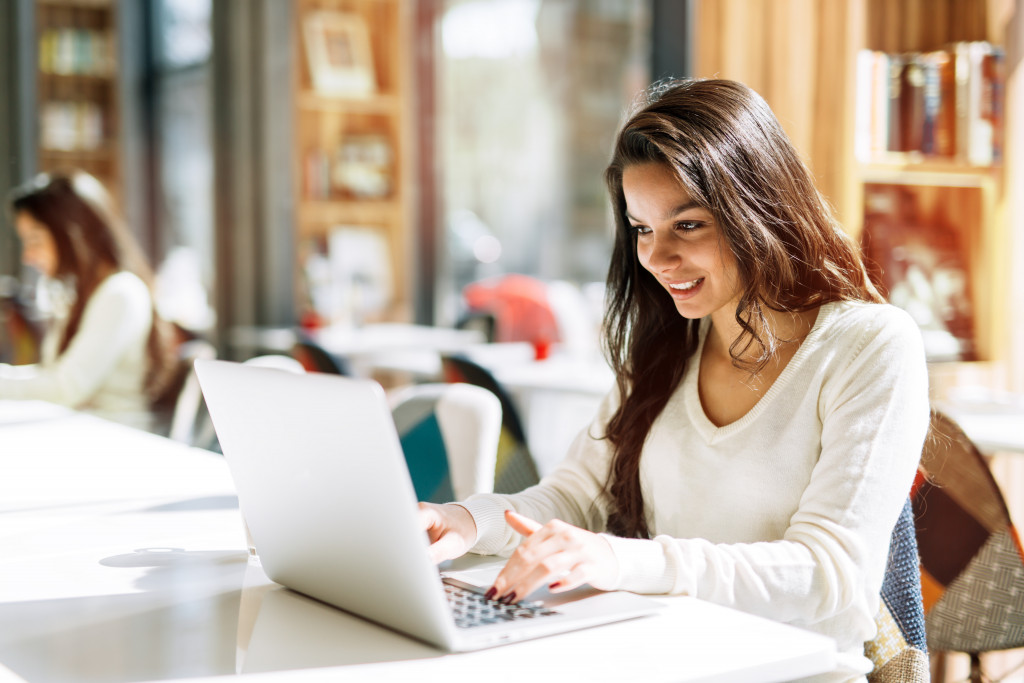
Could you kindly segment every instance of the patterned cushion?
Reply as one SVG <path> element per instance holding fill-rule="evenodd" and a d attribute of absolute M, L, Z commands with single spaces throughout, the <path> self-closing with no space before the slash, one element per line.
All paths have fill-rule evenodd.
<path fill-rule="evenodd" d="M 899 517 L 891 538 L 886 570 L 882 586 L 879 612 L 876 618 L 877 633 L 874 639 L 865 645 L 865 654 L 875 665 L 868 679 L 873 682 L 886 683 L 923 683 L 929 680 L 929 667 L 921 593 L 919 566 L 912 505 L 908 498 Z"/>
<path fill-rule="evenodd" d="M 917 478 L 913 498 L 922 567 L 921 576 L 929 646 L 935 650 L 975 653 L 1024 646 L 1024 552 L 1001 493 L 983 457 L 955 422 L 935 412 L 922 463 L 925 472 Z"/>

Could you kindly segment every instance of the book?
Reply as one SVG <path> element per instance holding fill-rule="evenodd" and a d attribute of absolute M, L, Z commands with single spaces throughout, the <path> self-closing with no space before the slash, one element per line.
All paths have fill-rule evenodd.
<path fill-rule="evenodd" d="M 899 128 L 898 143 L 900 151 L 923 151 L 923 137 L 925 125 L 925 62 L 918 53 L 903 54 L 903 63 L 900 73 L 898 101 L 898 121 Z"/>
<path fill-rule="evenodd" d="M 955 158 L 963 163 L 986 166 L 1001 162 L 1004 124 L 1005 56 L 1002 49 L 987 42 L 976 41 L 953 43 L 948 49 L 922 53 L 891 53 L 863 50 L 857 55 L 856 74 L 855 154 L 863 160 L 888 152 L 919 152 L 925 155 Z"/>

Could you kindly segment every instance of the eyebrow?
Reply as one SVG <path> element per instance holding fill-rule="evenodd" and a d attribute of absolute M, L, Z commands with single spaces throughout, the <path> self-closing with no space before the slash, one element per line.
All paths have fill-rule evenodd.
<path fill-rule="evenodd" d="M 688 201 L 678 206 L 667 215 L 675 217 L 679 214 L 692 209 L 701 209 L 705 208 L 695 201 Z M 640 222 L 627 211 L 625 213 L 627 219 Z"/>

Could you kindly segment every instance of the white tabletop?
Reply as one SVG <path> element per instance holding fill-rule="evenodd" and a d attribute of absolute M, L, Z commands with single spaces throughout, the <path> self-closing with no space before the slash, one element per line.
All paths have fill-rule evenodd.
<path fill-rule="evenodd" d="M 467 680 L 471 675 L 500 680 L 784 681 L 834 667 L 834 643 L 820 636 L 689 598 L 669 598 L 661 615 L 469 654 L 450 655 L 270 583 L 257 562 L 249 562 L 231 479 L 222 457 L 84 415 L 43 409 L 27 411 L 0 401 L 0 633 L 0 681 L 90 681 L 205 680 L 231 673 L 263 680 Z"/>
<path fill-rule="evenodd" d="M 484 333 L 474 330 L 465 330 L 404 323 L 373 323 L 360 326 L 333 325 L 305 332 L 310 338 L 330 353 L 343 357 L 352 365 L 355 374 L 368 375 L 374 370 L 392 370 L 408 372 L 418 376 L 434 376 L 440 372 L 440 354 L 456 353 L 485 343 Z M 249 352 L 264 350 L 289 353 L 298 338 L 297 332 L 290 328 L 237 327 L 232 329 L 230 338 L 233 345 Z"/>
<path fill-rule="evenodd" d="M 990 455 L 1001 453 L 1024 455 L 1024 404 L 1018 396 L 1013 400 L 998 401 L 984 400 L 955 400 L 936 403 L 936 407 L 955 421 L 981 452 Z"/>

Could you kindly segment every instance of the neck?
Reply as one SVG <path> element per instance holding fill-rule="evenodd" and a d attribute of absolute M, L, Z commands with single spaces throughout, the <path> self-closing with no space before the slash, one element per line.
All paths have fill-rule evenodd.
<path fill-rule="evenodd" d="M 811 330 L 817 317 L 818 308 L 809 311 L 799 312 L 781 312 L 768 309 L 764 311 L 765 320 L 764 324 L 754 321 L 752 326 L 759 337 L 766 342 L 770 339 L 776 340 L 779 349 L 799 344 Z M 735 306 L 729 305 L 711 313 L 711 327 L 705 341 L 705 351 L 731 359 L 730 348 L 743 334 L 743 329 L 735 317 Z M 739 361 L 756 361 L 761 353 L 760 345 L 754 344 L 749 348 L 740 353 Z"/>

